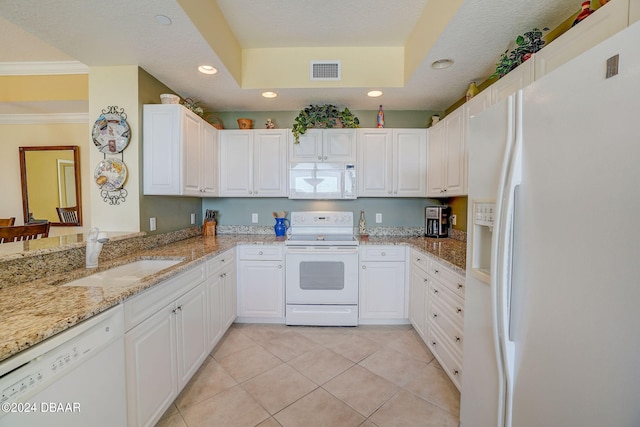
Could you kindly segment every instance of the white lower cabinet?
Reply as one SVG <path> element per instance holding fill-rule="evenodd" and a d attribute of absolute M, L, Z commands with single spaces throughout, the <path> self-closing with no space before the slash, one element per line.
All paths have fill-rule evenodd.
<path fill-rule="evenodd" d="M 206 262 L 206 282 L 208 311 L 207 315 L 208 333 L 208 346 L 209 350 L 213 349 L 236 318 L 236 309 L 237 305 L 236 300 L 237 291 L 235 253 L 235 249 L 231 249 Z"/>
<path fill-rule="evenodd" d="M 359 324 L 372 324 L 407 323 L 406 276 L 406 246 L 386 246 L 364 245 L 360 247 L 359 278 Z"/>
<path fill-rule="evenodd" d="M 285 290 L 284 279 L 284 262 L 283 247 L 278 245 L 251 245 L 238 247 L 238 322 L 284 323 Z"/>
<path fill-rule="evenodd" d="M 426 342 L 427 332 L 426 328 L 427 312 L 427 304 L 429 280 L 429 276 L 427 271 L 429 262 L 427 256 L 412 248 L 411 252 L 410 285 L 409 320 L 422 339 Z"/>
<path fill-rule="evenodd" d="M 128 426 L 143 426 L 154 425 L 202 363 L 208 353 L 206 327 L 206 305 L 204 280 L 204 266 L 199 266 L 152 288 L 125 302 L 125 324 L 127 328 L 125 335 L 125 350 L 128 411 Z"/>

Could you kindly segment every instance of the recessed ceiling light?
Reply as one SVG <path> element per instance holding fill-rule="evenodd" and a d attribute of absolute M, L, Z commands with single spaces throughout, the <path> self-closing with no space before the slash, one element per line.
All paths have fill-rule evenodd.
<path fill-rule="evenodd" d="M 277 93 L 276 93 L 272 91 L 266 91 L 262 93 L 262 96 L 266 98 L 274 98 L 278 96 Z"/>
<path fill-rule="evenodd" d="M 164 15 L 156 15 L 154 18 L 156 22 L 162 25 L 170 25 L 172 22 L 170 18 Z"/>
<path fill-rule="evenodd" d="M 218 70 L 214 67 L 209 65 L 202 65 L 198 67 L 198 71 L 205 74 L 213 74 L 217 73 Z"/>
<path fill-rule="evenodd" d="M 435 69 L 443 69 L 451 67 L 453 65 L 454 61 L 450 59 L 440 59 L 435 61 L 434 61 L 431 66 Z"/>
<path fill-rule="evenodd" d="M 366 94 L 370 97 L 378 97 L 382 95 L 384 93 L 381 91 L 377 90 L 373 90 L 371 91 L 370 91 Z"/>

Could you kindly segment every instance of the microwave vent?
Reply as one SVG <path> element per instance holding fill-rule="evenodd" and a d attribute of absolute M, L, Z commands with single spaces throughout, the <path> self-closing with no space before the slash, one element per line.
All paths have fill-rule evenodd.
<path fill-rule="evenodd" d="M 341 65 L 340 61 L 312 61 L 310 70 L 311 72 L 310 79 L 313 81 L 336 81 L 341 80 Z"/>

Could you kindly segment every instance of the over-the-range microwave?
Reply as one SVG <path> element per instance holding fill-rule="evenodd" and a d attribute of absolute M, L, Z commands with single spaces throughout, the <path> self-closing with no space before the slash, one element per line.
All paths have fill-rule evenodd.
<path fill-rule="evenodd" d="M 312 163 L 291 163 L 289 174 L 290 180 L 289 199 L 357 199 L 356 171 L 355 164 L 328 162 L 320 162 Z"/>

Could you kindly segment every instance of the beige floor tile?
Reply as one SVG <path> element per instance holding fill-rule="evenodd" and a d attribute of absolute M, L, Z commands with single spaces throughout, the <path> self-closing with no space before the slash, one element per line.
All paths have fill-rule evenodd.
<path fill-rule="evenodd" d="M 262 346 L 277 357 L 284 361 L 288 361 L 307 352 L 321 348 L 318 344 L 297 333 L 290 333 L 286 334 L 283 334 L 267 342 L 261 343 Z"/>
<path fill-rule="evenodd" d="M 256 343 L 248 337 L 242 333 L 240 328 L 232 327 L 229 330 L 214 349 L 211 355 L 217 359 L 222 358 L 236 352 L 247 348 L 256 345 Z"/>
<path fill-rule="evenodd" d="M 272 417 L 271 417 L 256 426 L 257 427 L 282 427 L 280 423 L 279 423 Z"/>
<path fill-rule="evenodd" d="M 355 409 L 361 414 L 367 417 L 371 414 L 396 393 L 399 389 L 396 385 L 374 374 L 368 370 L 357 365 L 355 365 L 348 370 L 334 378 L 323 386 L 323 388 Z"/>
<path fill-rule="evenodd" d="M 284 427 L 352 427 L 359 426 L 365 419 L 364 417 L 338 399 L 334 397 L 329 393 L 321 388 L 319 388 L 286 408 L 273 417 Z"/>
<path fill-rule="evenodd" d="M 413 329 L 411 330 L 400 333 L 398 339 L 391 342 L 388 346 L 401 353 L 414 358 L 428 363 L 435 358 L 433 355 L 417 333 Z"/>
<path fill-rule="evenodd" d="M 326 332 L 314 331 L 316 332 L 298 332 L 299 335 L 303 336 L 312 341 L 322 346 L 327 348 L 331 348 L 341 344 L 347 342 L 353 338 L 351 334 L 347 333 L 335 332 L 330 332 L 329 333 L 330 329 L 325 329 Z"/>
<path fill-rule="evenodd" d="M 258 345 L 253 346 L 233 353 L 218 360 L 218 362 L 237 382 L 241 383 L 274 367 L 282 364 L 282 361 Z"/>
<path fill-rule="evenodd" d="M 168 417 L 161 418 L 159 422 L 154 427 L 188 427 L 180 413 L 176 413 Z"/>
<path fill-rule="evenodd" d="M 359 362 L 384 346 L 380 342 L 376 341 L 356 335 L 352 335 L 347 339 L 342 341 L 331 347 L 333 351 L 340 354 L 353 362 Z"/>
<path fill-rule="evenodd" d="M 184 419 L 189 427 L 236 427 L 241 427 L 254 426 L 269 418 L 269 414 L 244 390 L 239 385 L 229 389 L 193 406 L 186 408 L 182 413 Z"/>
<path fill-rule="evenodd" d="M 239 325 L 239 329 L 243 334 L 259 344 L 263 345 L 288 334 L 294 333 L 285 325 L 252 324 Z"/>
<path fill-rule="evenodd" d="M 306 353 L 288 362 L 288 364 L 318 385 L 321 385 L 342 372 L 353 366 L 353 362 L 345 358 L 329 349 L 319 347 L 318 349 Z"/>
<path fill-rule="evenodd" d="M 455 416 L 459 416 L 460 402 L 460 393 L 442 369 L 436 367 L 431 363 L 412 380 L 406 384 L 404 388 L 437 405 Z"/>
<path fill-rule="evenodd" d="M 387 345 L 399 338 L 399 334 L 403 331 L 408 330 L 409 325 L 378 326 L 372 325 L 365 325 L 357 327 L 354 334 L 360 337 L 367 338 L 378 342 L 384 345 Z"/>
<path fill-rule="evenodd" d="M 242 387 L 271 414 L 274 414 L 317 388 L 317 385 L 288 365 L 282 364 L 243 383 Z"/>
<path fill-rule="evenodd" d="M 401 390 L 370 417 L 369 421 L 380 427 L 458 427 L 458 419 L 446 411 L 430 403 L 423 400 L 409 392 Z"/>
<path fill-rule="evenodd" d="M 209 357 L 200 368 L 191 380 L 185 387 L 176 400 L 175 403 L 180 410 L 200 402 L 238 384 L 219 364 L 215 359 Z"/>
<path fill-rule="evenodd" d="M 168 418 L 174 415 L 179 413 L 174 401 L 174 403 L 170 405 L 170 406 L 161 417 L 160 420 L 163 420 L 164 418 Z M 197 372 L 195 375 L 197 376 Z"/>
<path fill-rule="evenodd" d="M 384 347 L 365 359 L 359 363 L 359 365 L 384 378 L 399 386 L 403 386 L 413 379 L 427 364 L 398 352 L 388 347 Z"/>
<path fill-rule="evenodd" d="M 358 427 L 379 427 L 375 425 L 375 424 L 368 420 L 367 420 Z"/>

